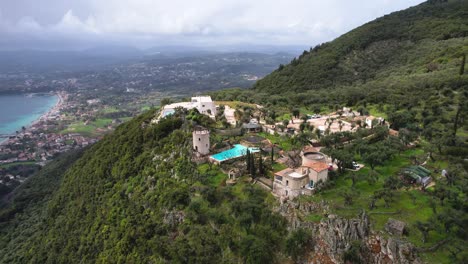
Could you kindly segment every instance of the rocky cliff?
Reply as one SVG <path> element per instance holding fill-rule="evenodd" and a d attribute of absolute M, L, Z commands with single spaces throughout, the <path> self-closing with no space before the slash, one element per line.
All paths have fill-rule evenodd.
<path fill-rule="evenodd" d="M 417 251 L 413 245 L 405 241 L 396 238 L 390 237 L 386 234 L 373 231 L 367 214 L 364 212 L 356 218 L 348 219 L 331 214 L 329 214 L 329 208 L 326 202 L 314 203 L 310 202 L 304 203 L 298 202 L 286 201 L 279 206 L 278 211 L 288 219 L 291 229 L 302 228 L 312 231 L 313 243 L 313 252 L 307 252 L 305 257 L 303 263 L 343 263 L 347 262 L 352 263 L 375 263 L 379 264 L 396 263 L 406 264 L 409 263 L 421 263 L 417 255 Z M 318 223 L 305 220 L 305 215 L 314 212 L 326 216 Z"/>

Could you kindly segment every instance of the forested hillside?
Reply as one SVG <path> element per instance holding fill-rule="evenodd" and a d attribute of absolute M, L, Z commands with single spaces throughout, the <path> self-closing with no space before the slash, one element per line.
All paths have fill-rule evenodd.
<path fill-rule="evenodd" d="M 207 163 L 203 171 L 191 161 L 191 132 L 195 124 L 207 125 L 209 118 L 193 112 L 189 114 L 178 112 L 156 124 L 150 123 L 157 112 L 149 111 L 128 122 L 82 153 L 72 153 L 52 163 L 22 186 L 0 208 L 0 263 L 270 263 L 290 261 L 299 255 L 309 254 L 321 243 L 310 245 L 309 233 L 298 230 L 288 232 L 287 220 L 271 210 L 274 201 L 268 193 L 240 180 L 236 185 L 212 184 L 216 174 Z M 466 226 L 467 196 L 468 114 L 468 76 L 465 64 L 468 51 L 468 0 L 432 0 L 418 6 L 380 18 L 354 30 L 331 42 L 320 45 L 304 53 L 288 65 L 283 65 L 249 90 L 235 89 L 213 93 L 216 100 L 236 100 L 264 105 L 261 111 L 267 123 L 289 122 L 291 112 L 298 116 L 315 113 L 330 114 L 347 106 L 364 116 L 370 114 L 384 117 L 398 136 L 390 138 L 387 127 L 380 129 L 382 138 L 379 142 L 372 142 L 378 135 L 350 143 L 340 138 L 344 133 L 321 135 L 298 133 L 308 143 L 311 138 L 322 142 L 325 150 L 339 162 L 346 159 L 350 163 L 360 159 L 371 168 L 369 179 L 378 174 L 377 186 L 391 185 L 393 194 L 402 194 L 397 175 L 400 166 L 385 167 L 397 153 L 401 164 L 409 165 L 414 153 L 420 153 L 424 159 L 448 170 L 451 176 L 432 190 L 414 197 L 430 201 L 434 210 L 411 230 L 421 230 L 425 237 L 431 234 L 445 245 L 444 259 L 465 263 L 466 251 L 462 246 L 467 234 L 461 226 Z M 344 201 L 346 205 L 329 209 L 350 212 L 357 175 L 339 172 L 330 180 L 329 189 L 314 196 L 329 202 Z M 386 208 L 398 198 L 373 192 L 376 187 L 367 183 L 375 201 L 385 199 Z M 358 263 L 359 247 L 347 247 L 355 252 L 344 259 Z M 338 231 L 330 229 L 333 242 L 340 243 Z M 364 196 L 356 206 L 367 207 L 367 199 L 372 197 Z M 434 254 L 430 249 L 423 248 L 425 254 Z M 381 217 L 386 219 L 399 211 Z M 399 144 L 390 144 L 393 138 Z M 337 185 L 351 181 L 349 185 Z"/>
<path fill-rule="evenodd" d="M 417 74 L 432 76 L 443 76 L 457 73 L 457 66 L 461 61 L 463 52 L 466 53 L 468 44 L 465 38 L 468 34 L 468 1 L 460 0 L 443 1 L 439 0 L 433 0 L 412 8 L 385 16 L 368 23 L 330 42 L 319 45 L 305 52 L 286 66 L 281 65 L 278 69 L 255 85 L 254 90 L 276 94 L 293 90 L 297 92 L 327 88 L 364 84 L 370 81 L 380 81 L 400 75 Z"/>
<path fill-rule="evenodd" d="M 282 238 L 287 235 L 285 219 L 270 210 L 267 193 L 248 184 L 239 184 L 234 187 L 219 188 L 210 184 L 211 173 L 200 173 L 190 160 L 191 122 L 184 122 L 178 117 L 163 120 L 156 125 L 149 125 L 155 113 L 151 111 L 121 126 L 111 135 L 105 138 L 83 154 L 79 159 L 75 156 L 58 161 L 45 168 L 41 175 L 33 177 L 34 182 L 24 185 L 13 198 L 12 203 L 5 206 L 0 213 L 0 263 L 158 263 L 162 262 L 175 263 L 268 263 L 274 260 L 284 248 Z M 78 160 L 67 170 L 68 161 Z M 58 176 L 66 170 L 62 179 Z"/>
<path fill-rule="evenodd" d="M 237 100 L 265 105 L 264 112 L 271 120 L 280 121 L 295 110 L 305 113 L 326 113 L 349 107 L 365 115 L 370 114 L 386 117 L 393 129 L 407 129 L 429 142 L 442 153 L 444 149 L 449 153 L 462 158 L 467 154 L 468 122 L 466 123 L 468 87 L 468 68 L 466 69 L 466 56 L 468 49 L 468 0 L 431 0 L 417 6 L 376 19 L 330 42 L 319 45 L 305 52 L 287 65 L 283 65 L 247 90 L 235 89 L 219 91 L 212 95 L 218 100 Z"/>

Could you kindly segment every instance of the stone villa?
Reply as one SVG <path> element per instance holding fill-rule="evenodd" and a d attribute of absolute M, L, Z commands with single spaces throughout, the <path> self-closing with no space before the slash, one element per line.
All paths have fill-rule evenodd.
<path fill-rule="evenodd" d="M 291 198 L 291 199 L 300 195 L 309 195 L 313 193 L 316 185 L 319 181 L 323 182 L 328 180 L 328 171 L 330 166 L 327 163 L 327 157 L 323 154 L 319 152 L 309 150 L 305 150 L 302 154 L 302 165 L 298 168 L 288 168 L 275 173 L 275 178 L 273 182 L 273 188 L 272 192 L 277 196 Z"/>

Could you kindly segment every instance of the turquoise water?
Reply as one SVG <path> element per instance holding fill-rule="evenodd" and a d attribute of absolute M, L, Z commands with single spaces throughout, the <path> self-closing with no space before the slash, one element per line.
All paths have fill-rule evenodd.
<path fill-rule="evenodd" d="M 255 153 L 261 151 L 257 148 L 248 148 L 244 146 L 239 144 L 236 144 L 233 148 L 217 154 L 211 156 L 211 158 L 212 158 L 220 162 L 239 157 L 246 155 L 248 149 L 251 153 Z"/>
<path fill-rule="evenodd" d="M 36 95 L 32 96 L 20 95 L 0 95 L 0 142 L 5 139 L 4 135 L 8 135 L 15 134 L 15 132 L 20 130 L 23 126 L 27 127 L 41 116 L 49 111 L 58 101 L 58 96 L 54 95 Z"/>
<path fill-rule="evenodd" d="M 175 110 L 173 109 L 166 109 L 168 110 L 163 110 L 162 118 L 163 117 L 165 117 L 171 115 L 175 113 Z"/>

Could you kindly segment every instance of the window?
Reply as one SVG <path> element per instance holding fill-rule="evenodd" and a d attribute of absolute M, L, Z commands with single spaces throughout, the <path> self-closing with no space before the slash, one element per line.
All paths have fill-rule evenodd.
<path fill-rule="evenodd" d="M 201 138 L 199 138 L 199 141 L 201 141 Z"/>
<path fill-rule="evenodd" d="M 286 186 L 288 186 L 289 182 L 290 181 L 286 180 Z"/>

